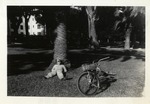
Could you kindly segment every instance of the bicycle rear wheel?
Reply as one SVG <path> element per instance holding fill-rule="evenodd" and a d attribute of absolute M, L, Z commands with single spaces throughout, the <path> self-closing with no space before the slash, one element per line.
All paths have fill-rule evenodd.
<path fill-rule="evenodd" d="M 79 78 L 77 83 L 79 91 L 83 94 L 87 96 L 90 96 L 95 95 L 95 94 L 97 91 L 98 90 L 99 82 L 97 77 L 91 74 L 87 73 L 83 73 Z"/>

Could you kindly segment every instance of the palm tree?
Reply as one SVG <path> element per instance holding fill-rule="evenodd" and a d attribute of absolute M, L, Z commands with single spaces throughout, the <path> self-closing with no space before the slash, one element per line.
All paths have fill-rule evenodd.
<path fill-rule="evenodd" d="M 56 60 L 58 59 L 62 60 L 62 61 L 67 68 L 71 67 L 70 66 L 70 63 L 67 59 L 67 40 L 66 25 L 66 17 L 68 9 L 67 7 L 59 7 L 62 8 L 57 10 L 59 11 L 56 11 L 56 20 L 58 24 L 55 30 L 56 35 L 57 35 L 55 39 L 54 46 L 54 54 L 52 63 L 51 63 L 47 69 L 47 70 L 51 70 L 51 68 L 52 68 L 55 63 L 56 65 Z"/>
<path fill-rule="evenodd" d="M 129 49 L 130 47 L 130 40 L 131 34 L 133 27 L 135 27 L 134 19 L 136 18 L 139 13 L 144 14 L 145 12 L 144 7 L 125 7 L 123 8 L 116 8 L 116 9 L 115 13 L 114 13 L 117 18 L 117 21 L 115 23 L 115 30 L 117 30 L 122 29 L 125 35 L 125 39 L 124 43 L 125 41 L 124 47 L 125 49 Z"/>

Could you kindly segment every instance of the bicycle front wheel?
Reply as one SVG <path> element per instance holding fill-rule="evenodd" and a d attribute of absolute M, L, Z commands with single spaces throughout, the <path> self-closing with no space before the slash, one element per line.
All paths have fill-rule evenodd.
<path fill-rule="evenodd" d="M 91 96 L 96 94 L 95 93 L 97 92 L 99 86 L 99 82 L 97 77 L 91 74 L 87 73 L 83 73 L 79 78 L 77 84 L 78 84 L 78 88 L 81 93 L 87 96 Z"/>

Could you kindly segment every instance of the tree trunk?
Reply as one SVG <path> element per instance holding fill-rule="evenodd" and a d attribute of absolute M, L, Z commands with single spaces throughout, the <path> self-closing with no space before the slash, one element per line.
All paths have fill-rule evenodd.
<path fill-rule="evenodd" d="M 91 23 L 90 34 L 91 37 L 92 35 L 92 42 L 94 46 L 98 46 L 99 44 L 97 40 L 97 37 L 95 27 L 95 23 L 93 22 L 96 22 L 92 19 L 90 23 Z"/>
<path fill-rule="evenodd" d="M 67 56 L 67 49 L 66 34 L 66 27 L 64 23 L 60 23 L 57 28 L 56 30 L 57 36 L 55 40 L 54 47 L 54 59 L 58 59 L 58 58 L 62 60 L 65 60 Z"/>
<path fill-rule="evenodd" d="M 28 20 L 27 16 L 23 16 L 25 17 L 25 25 L 26 37 L 30 36 L 29 35 L 28 28 L 28 24 L 29 18 Z"/>
<path fill-rule="evenodd" d="M 125 43 L 124 48 L 126 49 L 130 49 L 130 39 L 131 31 L 131 27 L 130 27 L 126 30 L 125 37 Z"/>
<path fill-rule="evenodd" d="M 96 16 L 95 12 L 94 7 L 87 7 L 86 10 L 88 17 L 88 27 L 89 37 L 91 42 L 91 46 L 92 44 L 95 48 L 96 45 L 96 48 L 99 44 L 97 40 L 97 37 L 95 27 L 95 20 Z"/>
<path fill-rule="evenodd" d="M 130 44 L 132 48 L 136 48 L 136 34 L 138 33 L 133 33 L 132 36 L 132 40 L 131 44 Z"/>
<path fill-rule="evenodd" d="M 66 27 L 64 23 L 60 23 L 56 29 L 57 36 L 54 43 L 54 55 L 53 60 L 49 66 L 46 70 L 48 71 L 52 69 L 52 68 L 56 63 L 56 59 L 58 59 L 62 60 L 62 61 L 67 68 L 71 67 L 70 66 L 70 62 L 68 62 L 67 57 L 67 40 L 66 35 L 67 37 L 66 31 Z"/>

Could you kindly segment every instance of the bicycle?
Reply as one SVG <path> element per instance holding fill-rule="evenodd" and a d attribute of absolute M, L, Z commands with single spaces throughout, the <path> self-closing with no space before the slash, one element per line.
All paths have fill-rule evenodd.
<path fill-rule="evenodd" d="M 93 62 L 93 64 L 88 64 L 90 65 L 86 64 L 82 65 L 82 68 L 84 72 L 80 75 L 77 81 L 77 86 L 79 91 L 83 94 L 87 96 L 90 96 L 95 95 L 98 90 L 101 90 L 102 91 L 106 89 L 107 87 L 107 82 L 108 80 L 112 80 L 112 81 L 114 80 L 114 76 L 115 74 L 106 73 L 106 72 L 101 69 L 100 64 L 101 61 L 109 58 L 110 57 L 106 57 L 101 59 L 96 63 L 97 62 Z"/>

